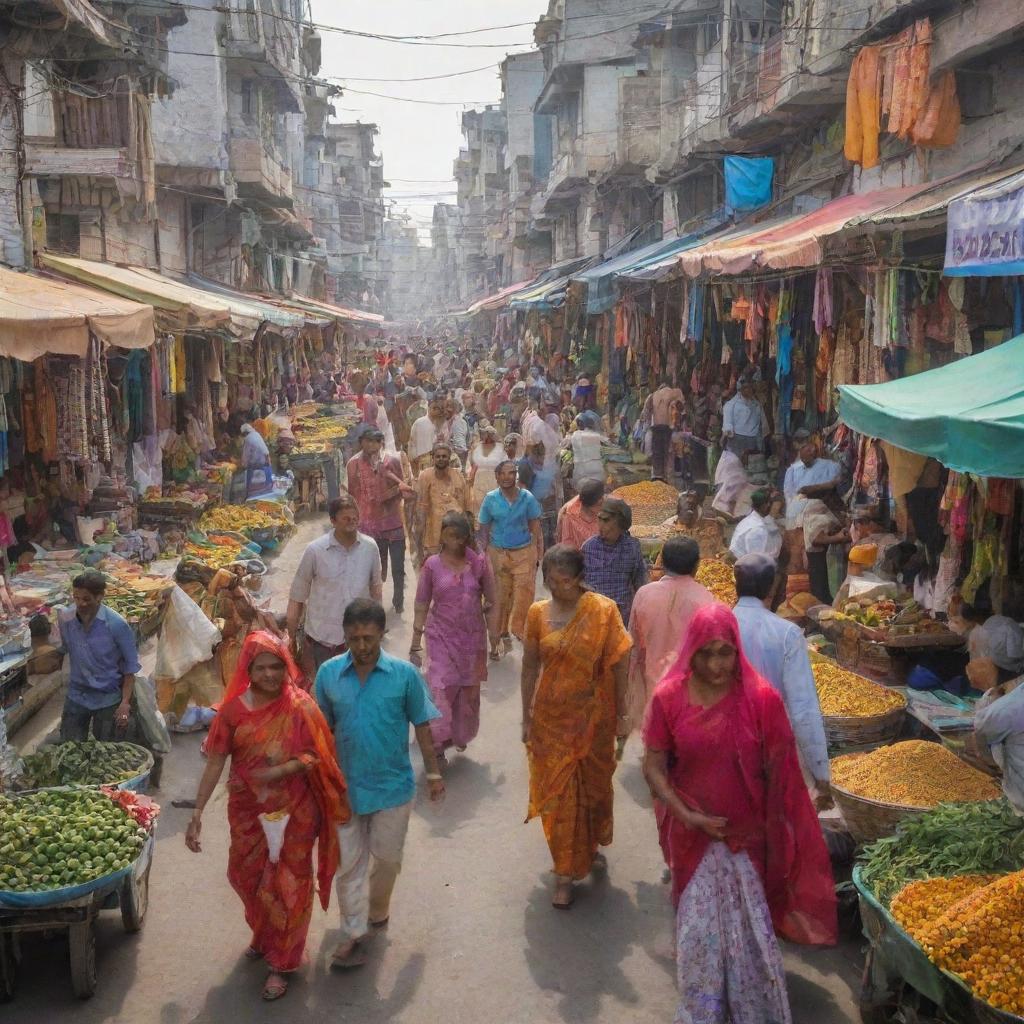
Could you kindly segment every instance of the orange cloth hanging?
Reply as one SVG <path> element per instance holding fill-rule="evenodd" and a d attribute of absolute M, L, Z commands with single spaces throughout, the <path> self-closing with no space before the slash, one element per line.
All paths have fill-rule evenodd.
<path fill-rule="evenodd" d="M 955 72 L 948 70 L 941 73 L 937 82 L 931 89 L 923 111 L 914 126 L 912 133 L 912 138 L 915 144 L 925 147 L 947 147 L 953 145 L 957 139 L 962 118 L 957 92 Z"/>
<path fill-rule="evenodd" d="M 878 46 L 869 46 L 861 49 L 855 57 L 851 68 L 847 91 L 845 155 L 852 162 L 860 163 L 865 169 L 878 165 L 878 142 L 880 119 L 880 52 Z"/>

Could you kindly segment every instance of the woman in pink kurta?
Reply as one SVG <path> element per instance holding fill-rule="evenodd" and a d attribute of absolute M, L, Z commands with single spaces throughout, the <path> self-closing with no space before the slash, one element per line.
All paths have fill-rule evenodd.
<path fill-rule="evenodd" d="M 422 637 L 427 638 L 424 671 L 433 699 L 442 715 L 430 724 L 439 758 L 449 746 L 463 751 L 479 730 L 480 686 L 487 676 L 488 633 L 493 647 L 497 642 L 494 617 L 495 589 L 489 558 L 471 549 L 472 525 L 464 514 L 448 513 L 441 520 L 441 552 L 428 558 L 421 567 L 417 591 L 410 661 L 419 668 L 422 658 Z"/>

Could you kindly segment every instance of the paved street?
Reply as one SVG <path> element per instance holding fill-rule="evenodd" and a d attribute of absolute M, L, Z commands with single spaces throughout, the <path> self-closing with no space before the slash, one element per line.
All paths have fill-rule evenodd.
<path fill-rule="evenodd" d="M 115 912 L 102 914 L 98 950 L 100 982 L 96 997 L 82 1005 L 71 994 L 62 937 L 26 943 L 19 995 L 0 1014 L 3 1024 L 122 1022 L 145 1024 L 244 1021 L 316 1022 L 346 1020 L 369 1024 L 440 1021 L 450 1024 L 548 1024 L 586 1022 L 668 1024 L 675 1010 L 671 916 L 652 816 L 634 740 L 616 779 L 616 841 L 608 852 L 608 877 L 582 886 L 572 912 L 558 913 L 549 906 L 548 855 L 538 821 L 524 826 L 527 780 L 519 738 L 518 655 L 493 668 L 484 693 L 481 735 L 466 755 L 456 756 L 448 772 L 448 801 L 436 811 L 421 798 L 414 814 L 388 932 L 377 938 L 368 967 L 346 975 L 326 969 L 326 958 L 338 938 L 336 905 L 325 914 L 316 905 L 305 966 L 282 1002 L 268 1007 L 258 999 L 265 968 L 241 958 L 248 939 L 240 904 L 226 882 L 227 831 L 224 794 L 219 790 L 204 817 L 203 855 L 188 854 L 182 838 L 190 811 L 171 808 L 171 799 L 193 796 L 201 765 L 198 735 L 177 737 L 157 797 L 164 805 L 152 878 L 149 914 L 141 936 L 126 936 Z M 796 1024 L 845 1024 L 859 1019 L 855 1007 L 859 976 L 859 944 L 851 941 L 835 951 L 786 952 Z M 326 523 L 306 521 L 275 561 L 267 586 L 283 609 L 283 595 L 303 546 Z M 388 649 L 401 655 L 407 650 L 411 610 L 389 635 Z"/>

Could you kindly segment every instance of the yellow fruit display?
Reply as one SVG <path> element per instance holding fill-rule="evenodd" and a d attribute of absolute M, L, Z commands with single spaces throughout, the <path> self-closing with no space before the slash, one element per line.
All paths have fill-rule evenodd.
<path fill-rule="evenodd" d="M 880 748 L 868 753 L 842 755 L 831 760 L 832 781 L 835 785 L 855 795 L 892 805 L 931 808 L 941 803 L 995 800 L 1001 796 L 1001 791 L 993 779 L 968 765 L 940 744 L 926 741 L 909 740 Z"/>
<path fill-rule="evenodd" d="M 921 931 L 920 943 L 929 957 L 938 966 L 959 975 L 978 997 L 998 1009 L 1017 1014 L 1024 1012 L 1024 872 L 1016 872 L 998 879 L 953 904 L 930 925 Z"/>
<path fill-rule="evenodd" d="M 707 558 L 701 560 L 694 578 L 705 587 L 719 600 L 731 607 L 735 606 L 738 599 L 735 584 L 734 573 L 732 567 L 720 559 Z"/>
<path fill-rule="evenodd" d="M 820 658 L 815 660 L 812 666 L 816 687 L 822 714 L 828 717 L 872 717 L 885 714 L 897 708 L 906 707 L 907 700 L 901 693 L 878 684 L 845 669 L 830 659 Z"/>
<path fill-rule="evenodd" d="M 214 530 L 225 530 L 239 532 L 249 529 L 264 529 L 278 526 L 279 522 L 264 512 L 251 506 L 235 505 L 222 505 L 205 513 L 200 522 L 200 528 L 205 531 Z"/>
<path fill-rule="evenodd" d="M 924 934 L 934 928 L 938 919 L 955 904 L 1001 877 L 997 874 L 971 874 L 948 877 L 935 877 L 912 882 L 903 887 L 891 900 L 891 913 L 898 923 L 916 940 L 920 942 Z"/>

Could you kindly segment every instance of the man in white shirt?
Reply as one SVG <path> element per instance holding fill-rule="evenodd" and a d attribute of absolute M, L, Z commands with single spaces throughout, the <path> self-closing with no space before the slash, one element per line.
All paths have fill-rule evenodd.
<path fill-rule="evenodd" d="M 830 805 L 830 771 L 825 731 L 804 635 L 799 627 L 772 613 L 766 606 L 774 587 L 777 569 L 776 561 L 765 554 L 750 554 L 742 557 L 734 567 L 738 601 L 734 610 L 739 626 L 744 653 L 755 669 L 782 696 L 794 734 L 803 770 L 814 780 L 818 810 Z"/>
<path fill-rule="evenodd" d="M 759 452 L 763 451 L 768 429 L 767 417 L 761 404 L 755 397 L 754 384 L 748 375 L 740 379 L 738 392 L 723 405 L 723 446 L 740 456 L 749 451 Z"/>
<path fill-rule="evenodd" d="M 286 627 L 293 644 L 297 646 L 300 621 L 303 632 L 301 663 L 309 680 L 313 679 L 321 664 L 346 650 L 342 618 L 347 605 L 358 597 L 382 600 L 382 570 L 380 554 L 376 541 L 358 531 L 360 513 L 355 499 L 346 494 L 331 501 L 327 509 L 334 529 L 308 544 L 300 561 L 289 595 Z"/>
<path fill-rule="evenodd" d="M 469 450 L 470 428 L 459 404 L 454 398 L 447 398 L 445 408 L 450 443 L 454 454 L 462 466 L 466 466 L 466 458 Z"/>
<path fill-rule="evenodd" d="M 752 511 L 738 523 L 728 548 L 737 560 L 747 554 L 764 554 L 776 561 L 779 557 L 782 546 L 782 531 L 771 513 L 772 493 L 764 488 L 754 492 L 751 496 Z"/>
<path fill-rule="evenodd" d="M 415 420 L 410 429 L 410 437 L 407 450 L 415 474 L 430 465 L 430 454 L 436 441 L 450 441 L 450 428 L 448 423 L 446 397 L 442 395 L 435 395 L 430 401 L 427 414 Z"/>
<path fill-rule="evenodd" d="M 817 446 L 812 439 L 806 439 L 798 449 L 798 458 L 786 471 L 783 488 L 786 501 L 786 527 L 791 530 L 798 528 L 802 512 L 809 499 L 822 497 L 835 490 L 839 482 L 840 470 L 838 463 L 818 456 Z"/>

